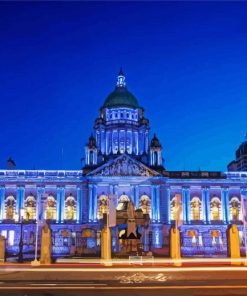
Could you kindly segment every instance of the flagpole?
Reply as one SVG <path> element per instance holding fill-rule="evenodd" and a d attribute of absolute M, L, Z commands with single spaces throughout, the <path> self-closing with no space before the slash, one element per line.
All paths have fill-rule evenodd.
<path fill-rule="evenodd" d="M 108 247 L 109 241 L 108 243 L 109 237 L 109 233 L 108 235 L 109 231 L 109 200 L 110 196 L 108 196 L 107 201 L 107 219 L 106 223 L 107 237 L 106 252 L 106 258 L 108 261 Z"/>
<path fill-rule="evenodd" d="M 246 222 L 245 217 L 246 219 L 245 214 L 246 214 L 245 211 L 245 209 L 243 214 L 242 212 L 243 218 L 244 233 L 245 247 L 245 256 L 247 260 L 247 244 L 246 229 Z M 245 203 L 245 199 L 243 195 L 243 200 L 242 211 L 243 213 L 243 207 L 245 206 L 244 201 Z M 246 265 L 246 262 L 245 263 Z"/>
<path fill-rule="evenodd" d="M 176 238 L 176 260 L 178 257 L 178 246 L 177 248 L 178 242 L 178 217 L 179 209 L 177 205 L 177 213 L 175 223 Z"/>
<path fill-rule="evenodd" d="M 38 243 L 38 235 L 39 219 L 39 214 L 38 214 L 36 219 L 36 231 L 35 246 L 35 257 L 34 261 L 37 261 Z M 40 213 L 39 212 L 39 203 L 38 201 L 37 208 L 37 213 Z"/>
<path fill-rule="evenodd" d="M 247 265 L 247 243 L 246 228 L 246 220 L 244 219 L 246 219 L 245 215 L 246 217 L 245 202 L 245 195 L 243 195 L 241 196 L 242 206 L 242 214 L 243 226 L 244 236 L 245 252 L 245 260 L 244 265 Z"/>
<path fill-rule="evenodd" d="M 36 214 L 37 212 L 36 217 L 36 229 L 35 246 L 35 257 L 33 261 L 31 261 L 31 265 L 34 266 L 38 266 L 40 265 L 40 261 L 37 260 L 38 252 L 38 237 L 39 221 L 39 211 L 41 200 L 40 198 L 37 198 L 37 209 Z"/>

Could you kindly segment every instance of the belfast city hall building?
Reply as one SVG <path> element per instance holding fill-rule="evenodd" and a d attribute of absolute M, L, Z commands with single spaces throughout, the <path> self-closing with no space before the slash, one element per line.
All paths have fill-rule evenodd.
<path fill-rule="evenodd" d="M 112 229 L 112 257 L 127 255 L 123 244 L 126 237 L 126 222 L 125 215 L 128 205 L 132 201 L 134 205 L 140 250 L 152 252 L 154 256 L 169 256 L 169 232 L 175 220 L 176 197 L 181 196 L 182 222 L 180 226 L 181 251 L 182 257 L 227 257 L 227 229 L 230 224 L 235 223 L 239 230 L 241 252 L 244 253 L 244 234 L 241 196 L 247 196 L 247 139 L 242 142 L 236 152 L 236 159 L 229 164 L 227 172 L 207 171 L 169 171 L 163 166 L 162 146 L 156 135 L 150 135 L 150 126 L 143 109 L 133 94 L 127 90 L 124 73 L 120 70 L 114 91 L 109 94 L 99 111 L 99 116 L 95 121 L 93 133 L 85 147 L 85 164 L 82 170 L 19 170 L 12 166 L 5 170 L 0 170 L 0 234 L 6 238 L 7 257 L 18 255 L 21 239 L 23 244 L 23 258 L 33 258 L 36 238 L 36 221 L 49 223 L 52 231 L 52 258 L 71 256 L 100 256 L 101 244 L 101 232 L 109 206 L 109 197 L 113 195 L 117 216 L 117 223 Z M 40 228 L 38 238 L 38 248 L 40 248 Z"/>

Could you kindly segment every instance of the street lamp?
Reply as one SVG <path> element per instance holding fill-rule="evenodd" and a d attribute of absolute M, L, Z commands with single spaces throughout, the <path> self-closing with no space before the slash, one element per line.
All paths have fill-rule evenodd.
<path fill-rule="evenodd" d="M 20 233 L 19 250 L 18 261 L 19 263 L 23 263 L 23 222 L 25 213 L 25 209 L 23 208 L 21 208 L 20 213 Z"/>

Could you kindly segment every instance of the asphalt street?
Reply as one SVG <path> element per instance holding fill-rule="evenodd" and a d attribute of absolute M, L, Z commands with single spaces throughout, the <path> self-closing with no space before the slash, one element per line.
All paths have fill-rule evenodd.
<path fill-rule="evenodd" d="M 11 266 L 7 267 L 3 266 L 0 269 L 0 295 L 16 295 L 20 296 L 41 295 L 47 296 L 74 295 L 152 295 L 196 295 L 200 296 L 211 295 L 247 295 L 247 268 L 242 266 L 226 267 L 139 267 L 135 266 L 125 267 L 102 267 L 98 268 L 88 267 L 49 267 Z"/>

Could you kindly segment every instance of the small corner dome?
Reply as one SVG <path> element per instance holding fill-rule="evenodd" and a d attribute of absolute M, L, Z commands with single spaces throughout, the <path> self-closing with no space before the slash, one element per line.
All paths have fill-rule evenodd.
<path fill-rule="evenodd" d="M 114 91 L 109 94 L 106 99 L 103 105 L 103 108 L 126 107 L 133 108 L 140 108 L 137 100 L 135 96 L 130 92 L 127 89 L 125 81 L 125 77 L 121 68 L 118 77 L 117 84 Z"/>

